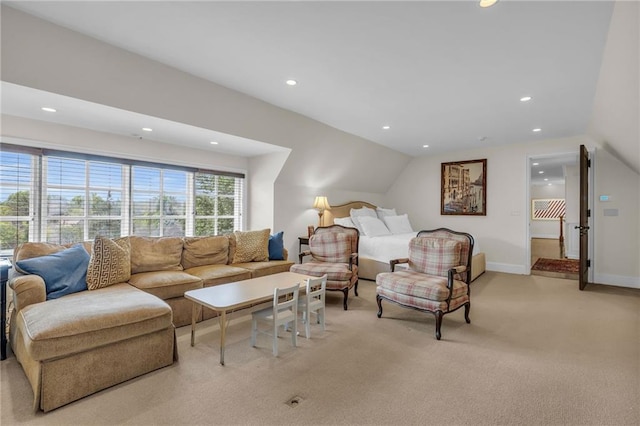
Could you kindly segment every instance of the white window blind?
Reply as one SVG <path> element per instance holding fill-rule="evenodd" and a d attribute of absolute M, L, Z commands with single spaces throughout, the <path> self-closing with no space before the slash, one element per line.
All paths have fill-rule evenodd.
<path fill-rule="evenodd" d="M 244 175 L 227 173 L 73 153 L 34 149 L 1 143 L 0 206 L 3 215 L 0 224 L 0 250 L 5 254 L 23 241 L 42 241 L 64 244 L 93 239 L 97 234 L 113 238 L 126 235 L 163 236 L 220 235 L 242 229 Z"/>
<path fill-rule="evenodd" d="M 37 157 L 29 153 L 21 152 L 12 152 L 1 148 L 0 153 L 0 256 L 10 256 L 16 246 L 30 240 L 30 236 L 34 236 L 36 227 L 34 221 L 34 213 L 36 209 L 34 204 L 35 182 L 34 170 L 38 170 Z"/>

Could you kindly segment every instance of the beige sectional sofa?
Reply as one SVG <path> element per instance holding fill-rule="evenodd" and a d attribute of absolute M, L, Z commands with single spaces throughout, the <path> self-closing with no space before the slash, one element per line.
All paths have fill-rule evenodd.
<path fill-rule="evenodd" d="M 284 260 L 272 260 L 232 262 L 243 258 L 236 256 L 236 251 L 242 249 L 236 235 L 197 237 L 126 237 L 115 241 L 129 250 L 128 265 L 107 255 L 103 260 L 102 278 L 116 270 L 126 270 L 127 280 L 79 292 L 48 301 L 44 281 L 40 276 L 21 273 L 19 266 L 9 280 L 14 302 L 10 325 L 10 342 L 17 359 L 22 366 L 34 392 L 34 408 L 48 411 L 105 388 L 170 364 L 177 359 L 174 328 L 191 323 L 192 304 L 184 298 L 184 291 L 288 271 L 292 264 L 284 250 Z M 14 268 L 19 261 L 60 252 L 71 246 L 44 243 L 26 243 L 14 249 Z M 202 310 L 200 320 L 212 317 L 212 311 Z M 84 242 L 87 252 L 92 252 L 93 242 Z"/>

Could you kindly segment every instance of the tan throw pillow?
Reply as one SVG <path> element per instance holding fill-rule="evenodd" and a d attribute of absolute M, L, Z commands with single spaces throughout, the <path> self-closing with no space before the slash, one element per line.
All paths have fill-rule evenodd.
<path fill-rule="evenodd" d="M 235 231 L 234 233 L 236 240 L 236 248 L 233 260 L 233 263 L 242 263 L 256 261 L 269 261 L 268 244 L 270 233 L 270 228 L 258 231 L 249 231 L 245 232 L 239 231 Z"/>
<path fill-rule="evenodd" d="M 99 236 L 97 236 L 94 241 L 87 271 L 86 281 L 89 290 L 93 290 L 128 281 L 131 275 L 130 250 L 130 245 L 129 238 L 122 238 L 114 240 Z"/>

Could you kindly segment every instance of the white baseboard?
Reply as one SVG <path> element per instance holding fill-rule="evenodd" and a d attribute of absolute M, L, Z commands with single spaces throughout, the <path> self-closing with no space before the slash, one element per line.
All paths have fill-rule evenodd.
<path fill-rule="evenodd" d="M 508 264 L 492 262 L 486 262 L 486 270 L 491 271 L 523 275 L 529 275 L 529 271 L 525 267 L 524 265 Z"/>
<path fill-rule="evenodd" d="M 606 285 L 611 285 L 615 286 L 633 288 L 640 289 L 640 277 L 621 276 L 608 274 L 594 274 L 594 283 Z"/>

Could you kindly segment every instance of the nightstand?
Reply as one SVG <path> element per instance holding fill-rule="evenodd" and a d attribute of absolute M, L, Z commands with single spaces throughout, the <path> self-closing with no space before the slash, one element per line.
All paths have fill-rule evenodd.
<path fill-rule="evenodd" d="M 300 236 L 299 238 L 298 236 L 299 244 L 299 253 L 303 252 L 302 251 L 302 245 L 307 245 L 308 247 L 309 241 L 309 237 L 307 236 Z"/>
<path fill-rule="evenodd" d="M 0 265 L 1 305 L 2 312 L 1 313 L 1 320 L 0 325 L 2 333 L 0 343 L 0 359 L 5 361 L 6 357 L 7 336 L 6 333 L 6 314 L 7 306 L 6 302 L 7 292 L 6 286 L 8 278 L 8 272 L 11 267 L 11 263 L 7 260 L 4 259 L 0 260 Z"/>

